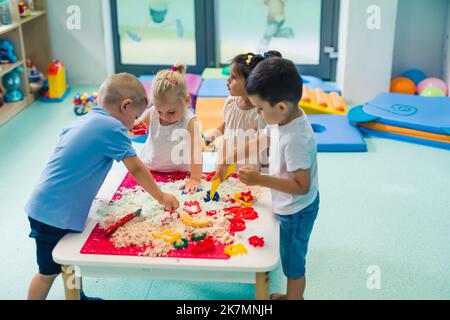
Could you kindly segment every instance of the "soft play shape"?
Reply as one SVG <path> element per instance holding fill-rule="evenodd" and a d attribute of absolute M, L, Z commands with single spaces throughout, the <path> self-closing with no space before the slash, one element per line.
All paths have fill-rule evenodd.
<path fill-rule="evenodd" d="M 402 77 L 407 78 L 411 80 L 417 85 L 422 81 L 426 79 L 426 75 L 422 71 L 414 69 L 406 72 L 402 75 Z"/>
<path fill-rule="evenodd" d="M 426 97 L 445 97 L 445 93 L 439 88 L 435 87 L 426 87 L 420 94 L 421 96 Z"/>
<path fill-rule="evenodd" d="M 419 83 L 417 87 L 417 93 L 420 94 L 428 87 L 436 87 L 442 90 L 447 97 L 448 93 L 448 87 L 446 83 L 440 79 L 436 78 L 428 78 Z"/>
<path fill-rule="evenodd" d="M 219 127 L 224 121 L 223 114 L 224 105 L 226 100 L 225 98 L 198 98 L 197 102 L 196 111 L 196 115 L 199 122 L 200 128 L 202 132 L 204 132 L 209 129 L 214 129 Z"/>
<path fill-rule="evenodd" d="M 352 122 L 362 122 L 375 121 L 383 124 L 439 134 L 449 134 L 450 130 L 450 100 L 446 97 L 438 97 L 432 98 L 409 95 L 383 93 L 356 111 L 352 109 L 348 116 Z M 361 112 L 367 114 L 367 121 L 362 120 Z"/>
<path fill-rule="evenodd" d="M 414 82 L 411 80 L 407 78 L 401 77 L 397 78 L 396 78 L 391 81 L 390 90 L 391 93 L 410 94 L 415 94 L 416 90 L 416 86 Z"/>
<path fill-rule="evenodd" d="M 205 68 L 202 74 L 202 78 L 205 79 L 227 79 L 228 77 L 227 75 L 223 74 L 223 68 Z"/>
<path fill-rule="evenodd" d="M 348 109 L 344 99 L 336 92 L 332 92 L 328 94 L 321 89 L 317 88 L 313 90 L 309 89 L 306 85 L 304 85 L 302 99 L 299 104 L 302 109 L 308 114 L 332 114 L 347 115 Z"/>
<path fill-rule="evenodd" d="M 229 96 L 229 92 L 227 88 L 227 80 L 225 79 L 205 79 L 203 81 L 198 94 L 198 97 L 205 98 L 224 98 Z"/>
<path fill-rule="evenodd" d="M 310 115 L 308 117 L 312 126 L 314 131 L 319 152 L 367 152 L 367 147 L 360 131 L 355 127 L 349 123 L 347 117 L 338 115 Z"/>
<path fill-rule="evenodd" d="M 361 127 L 361 129 L 364 133 L 385 138 L 414 143 L 417 144 L 429 146 L 446 149 L 450 150 L 450 143 L 441 142 L 437 141 L 420 138 L 406 135 L 380 131 L 368 129 L 363 127 Z"/>
<path fill-rule="evenodd" d="M 309 89 L 313 90 L 319 88 L 323 90 L 326 94 L 327 93 L 335 92 L 342 96 L 342 90 L 332 85 L 326 83 L 320 79 L 316 77 L 302 75 L 303 84 L 307 86 Z"/>

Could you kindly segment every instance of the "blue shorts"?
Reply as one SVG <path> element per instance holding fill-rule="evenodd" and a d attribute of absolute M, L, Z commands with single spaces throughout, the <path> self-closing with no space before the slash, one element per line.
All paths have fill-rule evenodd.
<path fill-rule="evenodd" d="M 29 219 L 31 230 L 29 237 L 34 238 L 36 243 L 36 250 L 37 262 L 39 269 L 39 273 L 46 276 L 57 275 L 61 272 L 61 266 L 53 261 L 52 252 L 56 245 L 66 234 L 74 232 L 72 231 L 59 229 L 42 223 L 29 217 Z"/>
<path fill-rule="evenodd" d="M 314 202 L 309 206 L 295 214 L 291 215 L 282 215 L 276 214 L 276 218 L 280 223 L 280 252 L 283 271 L 288 279 L 299 279 L 305 276 L 306 270 L 306 257 L 308 249 L 308 244 L 319 209 L 320 198 L 319 193 Z"/>

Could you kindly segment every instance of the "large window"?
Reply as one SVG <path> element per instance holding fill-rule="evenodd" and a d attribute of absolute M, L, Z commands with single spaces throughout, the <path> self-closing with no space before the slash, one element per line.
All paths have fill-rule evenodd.
<path fill-rule="evenodd" d="M 280 51 L 285 57 L 294 61 L 299 67 L 303 74 L 317 76 L 324 79 L 333 79 L 336 63 L 325 53 L 324 47 L 337 47 L 337 35 L 339 0 L 111 0 L 113 26 L 116 70 L 131 72 L 137 74 L 151 73 L 179 62 L 187 63 L 190 72 L 201 73 L 205 67 L 216 67 L 226 65 L 235 55 L 245 52 L 261 53 L 270 50 Z"/>

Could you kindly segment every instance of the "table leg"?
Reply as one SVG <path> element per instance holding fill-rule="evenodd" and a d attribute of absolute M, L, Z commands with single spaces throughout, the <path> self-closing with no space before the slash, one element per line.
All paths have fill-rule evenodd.
<path fill-rule="evenodd" d="M 62 266 L 62 278 L 63 278 L 65 294 L 66 300 L 80 300 L 80 287 L 77 283 L 77 281 L 74 267 L 70 266 Z"/>
<path fill-rule="evenodd" d="M 256 273 L 256 283 L 255 294 L 256 300 L 269 300 L 269 272 L 262 272 L 260 273 Z"/>

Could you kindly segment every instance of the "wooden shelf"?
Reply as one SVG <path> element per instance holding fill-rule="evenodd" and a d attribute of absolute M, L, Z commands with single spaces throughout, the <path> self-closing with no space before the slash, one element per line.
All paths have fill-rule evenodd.
<path fill-rule="evenodd" d="M 0 107 L 0 127 L 20 112 L 30 104 L 30 98 L 26 98 L 22 101 L 21 101 L 13 103 L 7 103 Z"/>
<path fill-rule="evenodd" d="M 21 24 L 22 24 L 26 23 L 46 14 L 46 11 L 42 10 L 40 11 L 38 11 L 32 12 L 30 16 L 26 17 L 21 17 L 20 20 Z"/>
<path fill-rule="evenodd" d="M 22 60 L 15 63 L 5 64 L 0 64 L 0 77 L 11 71 L 16 68 L 20 66 L 24 66 L 24 61 Z"/>
<path fill-rule="evenodd" d="M 0 35 L 1 35 L 14 30 L 18 28 L 19 26 L 19 24 L 15 23 L 14 24 L 8 25 L 1 25 L 0 28 Z"/>

